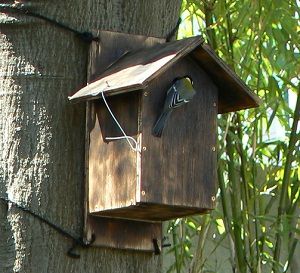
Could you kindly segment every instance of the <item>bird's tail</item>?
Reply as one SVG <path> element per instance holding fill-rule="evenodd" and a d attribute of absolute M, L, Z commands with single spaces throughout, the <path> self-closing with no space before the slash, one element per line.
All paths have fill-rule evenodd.
<path fill-rule="evenodd" d="M 165 126 L 165 124 L 170 114 L 170 111 L 166 111 L 162 113 L 156 122 L 154 126 L 152 131 L 153 135 L 157 137 L 161 137 L 163 130 Z"/>

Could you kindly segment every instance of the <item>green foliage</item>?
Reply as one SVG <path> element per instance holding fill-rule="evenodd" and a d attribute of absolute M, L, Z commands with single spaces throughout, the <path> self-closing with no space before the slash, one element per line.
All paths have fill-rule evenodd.
<path fill-rule="evenodd" d="M 294 255 L 300 232 L 299 226 L 300 172 L 299 127 L 300 102 L 299 95 L 300 67 L 299 63 L 300 51 L 300 1 L 276 0 L 193 0 L 184 0 L 182 6 L 182 16 L 183 22 L 179 30 L 178 39 L 201 34 L 222 59 L 226 61 L 247 84 L 255 92 L 262 98 L 262 105 L 258 108 L 219 116 L 219 142 L 218 177 L 219 189 L 216 209 L 213 214 L 178 220 L 170 223 L 169 228 L 174 244 L 168 255 L 173 254 L 175 261 L 168 272 L 185 272 L 188 268 L 191 273 L 202 272 L 226 272 L 220 269 L 224 261 L 221 256 L 213 267 L 210 259 L 226 241 L 231 272 L 287 272 Z"/>

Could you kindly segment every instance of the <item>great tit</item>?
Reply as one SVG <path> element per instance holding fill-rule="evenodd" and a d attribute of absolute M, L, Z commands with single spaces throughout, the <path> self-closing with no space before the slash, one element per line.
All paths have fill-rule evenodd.
<path fill-rule="evenodd" d="M 193 97 L 197 93 L 193 87 L 193 83 L 192 79 L 188 76 L 183 76 L 185 77 L 176 78 L 173 82 L 172 86 L 168 90 L 167 92 L 163 109 L 160 115 L 153 128 L 153 135 L 157 137 L 161 137 L 165 124 L 173 109 L 185 104 L 189 102 Z"/>

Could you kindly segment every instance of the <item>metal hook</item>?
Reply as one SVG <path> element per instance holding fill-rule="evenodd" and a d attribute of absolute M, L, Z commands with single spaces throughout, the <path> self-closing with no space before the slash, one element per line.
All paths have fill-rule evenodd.
<path fill-rule="evenodd" d="M 71 258 L 78 259 L 80 258 L 80 254 L 78 254 L 74 252 L 77 246 L 78 246 L 78 242 L 74 240 L 73 244 L 69 249 L 67 252 L 67 255 Z"/>
<path fill-rule="evenodd" d="M 73 241 L 73 245 L 71 246 L 67 252 L 67 255 L 71 258 L 78 259 L 80 258 L 80 254 L 77 254 L 75 251 L 75 249 L 79 246 L 83 247 L 84 248 L 89 247 L 94 242 L 96 238 L 95 234 L 92 234 L 91 240 L 86 243 L 83 242 L 82 238 Z"/>
<path fill-rule="evenodd" d="M 167 236 L 164 236 L 162 240 L 162 248 L 169 247 L 171 246 L 171 243 L 169 243 L 169 239 Z M 166 241 L 168 241 L 167 243 L 163 243 Z"/>
<path fill-rule="evenodd" d="M 159 239 L 155 238 L 151 241 L 153 241 L 154 249 L 154 253 L 155 255 L 159 255 L 161 252 L 161 247 L 159 245 L 158 240 Z"/>

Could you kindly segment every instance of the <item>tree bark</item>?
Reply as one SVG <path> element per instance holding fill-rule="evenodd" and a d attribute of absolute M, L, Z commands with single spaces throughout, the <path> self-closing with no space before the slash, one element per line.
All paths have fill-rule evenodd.
<path fill-rule="evenodd" d="M 22 15 L 0 13 L 0 177 L 0 197 L 8 198 L 31 210 L 73 234 L 76 238 L 81 236 L 83 223 L 84 139 L 85 108 L 84 104 L 71 105 L 66 98 L 86 82 L 86 69 L 88 46 L 72 33 L 59 28 L 49 23 L 36 18 Z M 56 272 L 161 272 L 161 260 L 159 256 L 144 253 L 96 248 L 79 249 L 80 259 L 71 259 L 65 254 L 73 242 L 29 214 L 0 200 L 0 273 L 17 272 L 31 273 Z M 181 0 L 110 0 L 36 1 L 23 1 L 33 11 L 54 19 L 80 31 L 99 29 L 161 37 L 165 37 L 178 21 Z"/>

